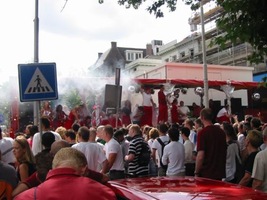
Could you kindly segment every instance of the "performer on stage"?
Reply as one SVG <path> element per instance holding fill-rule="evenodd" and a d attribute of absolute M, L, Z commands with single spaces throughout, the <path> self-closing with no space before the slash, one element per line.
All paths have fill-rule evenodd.
<path fill-rule="evenodd" d="M 230 123 L 231 114 L 230 116 L 229 111 L 229 106 L 227 103 L 217 114 L 217 122 L 221 124 L 223 123 L 221 122 L 228 122 Z"/>
<path fill-rule="evenodd" d="M 171 118 L 172 124 L 174 124 L 179 123 L 178 110 L 178 105 L 177 107 L 178 103 L 178 100 L 175 98 L 172 103 L 171 110 Z"/>
<path fill-rule="evenodd" d="M 160 89 L 158 93 L 158 123 L 160 124 L 164 123 L 168 121 L 168 108 L 165 94 L 164 93 L 164 86 L 163 84 L 160 88 Z"/>
<path fill-rule="evenodd" d="M 155 104 L 152 98 L 151 93 L 151 88 L 147 87 L 143 88 L 145 89 L 141 89 L 141 91 L 143 98 L 143 115 L 140 122 L 141 126 L 147 125 L 152 126 L 152 119 L 153 111 L 152 107 L 156 105 Z"/>

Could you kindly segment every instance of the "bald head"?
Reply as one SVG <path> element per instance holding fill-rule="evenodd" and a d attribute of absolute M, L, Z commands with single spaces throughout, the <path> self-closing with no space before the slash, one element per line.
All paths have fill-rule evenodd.
<path fill-rule="evenodd" d="M 71 168 L 75 170 L 78 174 L 82 175 L 87 167 L 87 161 L 85 155 L 81 152 L 80 151 L 70 147 L 66 147 L 59 150 L 56 154 L 53 160 L 52 168 L 54 169 L 57 168 Z"/>
<path fill-rule="evenodd" d="M 63 140 L 57 140 L 59 141 L 55 141 L 51 146 L 51 148 L 50 152 L 53 156 L 54 155 L 61 149 L 66 147 L 70 147 L 70 145 L 67 141 Z"/>

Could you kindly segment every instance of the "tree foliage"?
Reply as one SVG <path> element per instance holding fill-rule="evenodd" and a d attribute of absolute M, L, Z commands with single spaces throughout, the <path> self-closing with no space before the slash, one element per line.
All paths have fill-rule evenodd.
<path fill-rule="evenodd" d="M 250 59 L 251 62 L 256 63 L 262 62 L 265 55 L 267 55 L 267 1 L 265 0 L 215 0 L 218 6 L 221 6 L 225 11 L 221 17 L 217 21 L 218 28 L 225 32 L 225 34 L 215 39 L 215 43 L 221 46 L 230 40 L 233 44 L 238 41 L 243 43 L 247 42 L 253 46 L 254 52 Z M 162 7 L 167 7 L 171 13 L 177 9 L 177 0 L 153 0 L 147 8 L 148 12 L 155 15 L 155 17 L 164 17 L 164 12 L 162 11 Z M 146 0 L 118 0 L 118 4 L 126 7 L 127 8 L 132 8 L 137 9 L 145 2 L 149 2 Z M 182 0 L 186 5 L 190 5 L 192 10 L 195 10 L 199 8 L 199 0 Z M 105 0 L 99 0 L 99 3 L 103 3 Z"/>
<path fill-rule="evenodd" d="M 267 1 L 265 0 L 218 0 L 217 4 L 223 8 L 225 12 L 223 14 L 217 21 L 217 27 L 226 33 L 226 34 L 215 39 L 216 44 L 223 44 L 230 40 L 234 45 L 237 41 L 246 42 L 252 45 L 254 51 L 252 56 L 250 56 L 249 60 L 254 63 L 258 63 L 263 61 L 263 57 L 267 54 Z"/>

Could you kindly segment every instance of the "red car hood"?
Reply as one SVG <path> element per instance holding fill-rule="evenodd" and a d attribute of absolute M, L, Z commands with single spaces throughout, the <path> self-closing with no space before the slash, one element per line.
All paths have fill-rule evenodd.
<path fill-rule="evenodd" d="M 227 183 L 203 178 L 185 177 L 148 177 L 144 178 L 123 179 L 114 181 L 109 181 L 109 185 L 118 196 L 125 197 L 132 200 L 143 199 L 148 199 L 173 200 L 177 199 L 182 200 L 195 199 L 223 199 L 227 200 L 232 199 L 243 199 L 260 200 L 267 199 L 267 194 L 249 188 Z"/>

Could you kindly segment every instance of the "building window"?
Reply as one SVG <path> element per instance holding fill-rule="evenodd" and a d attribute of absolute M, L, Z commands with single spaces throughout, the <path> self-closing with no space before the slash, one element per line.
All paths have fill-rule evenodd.
<path fill-rule="evenodd" d="M 189 49 L 189 55 L 192 60 L 194 56 L 194 49 L 192 48 L 193 49 Z"/>
<path fill-rule="evenodd" d="M 140 58 L 143 58 L 143 52 L 139 51 L 133 51 L 129 50 L 125 52 L 126 56 L 126 60 L 128 61 L 132 61 L 136 60 Z"/>
<path fill-rule="evenodd" d="M 177 55 L 173 55 L 175 56 L 172 56 L 172 60 L 175 61 L 177 60 Z"/>
<path fill-rule="evenodd" d="M 184 52 L 180 52 L 180 57 L 184 57 L 185 56 L 185 52 L 183 51 Z"/>

